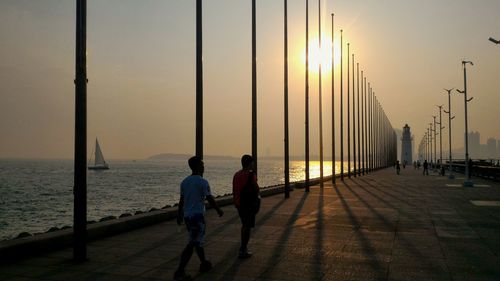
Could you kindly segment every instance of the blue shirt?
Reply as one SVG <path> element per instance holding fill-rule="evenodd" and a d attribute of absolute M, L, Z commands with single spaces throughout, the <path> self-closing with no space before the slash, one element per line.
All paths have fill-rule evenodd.
<path fill-rule="evenodd" d="M 184 217 L 191 217 L 197 214 L 205 214 L 205 200 L 206 196 L 211 195 L 209 184 L 207 180 L 202 177 L 198 175 L 190 175 L 183 180 L 180 187 L 181 196 L 185 197 L 184 198 Z"/>

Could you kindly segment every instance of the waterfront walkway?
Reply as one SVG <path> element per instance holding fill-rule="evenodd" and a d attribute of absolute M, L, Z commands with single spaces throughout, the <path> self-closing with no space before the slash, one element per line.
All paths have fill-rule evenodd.
<path fill-rule="evenodd" d="M 434 280 L 500 280 L 500 204 L 491 201 L 500 201 L 500 183 L 475 180 L 476 188 L 465 188 L 460 185 L 463 179 L 450 180 L 436 175 L 426 176 L 411 167 L 403 170 L 399 177 L 391 167 L 365 176 L 338 181 L 335 188 L 330 182 L 321 189 L 315 185 L 308 194 L 301 189 L 294 190 L 286 201 L 282 194 L 264 198 L 249 247 L 255 255 L 247 260 L 237 260 L 239 243 L 240 221 L 233 206 L 223 207 L 225 215 L 219 219 L 212 209 L 207 214 L 208 221 L 206 252 L 214 267 L 209 273 L 197 274 L 199 263 L 195 253 L 186 271 L 198 280 Z M 0 280 L 171 280 L 186 240 L 184 229 L 179 232 L 174 220 L 89 243 L 89 261 L 82 264 L 71 263 L 72 250 L 68 249 L 21 261 L 14 264 L 0 266 Z"/>

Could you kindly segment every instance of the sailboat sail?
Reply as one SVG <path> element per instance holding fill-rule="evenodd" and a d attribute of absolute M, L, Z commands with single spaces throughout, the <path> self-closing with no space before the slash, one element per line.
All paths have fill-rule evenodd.
<path fill-rule="evenodd" d="M 106 163 L 105 161 L 97 139 L 96 140 L 95 158 L 95 166 L 102 165 L 106 165 Z"/>
<path fill-rule="evenodd" d="M 94 162 L 94 166 L 89 166 L 88 169 L 93 170 L 109 169 L 108 165 L 105 160 L 98 141 L 96 137 L 95 150 L 95 155 Z"/>

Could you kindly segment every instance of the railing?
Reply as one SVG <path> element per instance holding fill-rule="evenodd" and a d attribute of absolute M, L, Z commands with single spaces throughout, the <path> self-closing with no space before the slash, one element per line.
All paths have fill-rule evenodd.
<path fill-rule="evenodd" d="M 500 167 L 497 160 L 473 160 L 471 170 L 471 177 L 476 177 L 483 178 L 496 181 L 500 181 Z M 457 160 L 452 162 L 452 168 L 455 173 L 465 174 L 465 160 Z M 445 171 L 448 171 L 449 162 L 444 163 Z"/>

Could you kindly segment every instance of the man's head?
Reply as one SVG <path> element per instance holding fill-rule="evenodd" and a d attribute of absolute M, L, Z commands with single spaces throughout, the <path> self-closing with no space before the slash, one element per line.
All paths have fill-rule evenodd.
<path fill-rule="evenodd" d="M 252 169 L 253 164 L 254 160 L 252 156 L 250 155 L 243 155 L 241 159 L 242 168 L 245 169 Z"/>
<path fill-rule="evenodd" d="M 188 164 L 191 169 L 193 173 L 193 174 L 197 174 L 202 175 L 204 171 L 204 164 L 202 159 L 200 158 L 202 157 L 194 156 L 188 160 Z"/>

